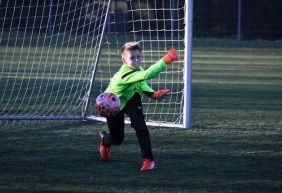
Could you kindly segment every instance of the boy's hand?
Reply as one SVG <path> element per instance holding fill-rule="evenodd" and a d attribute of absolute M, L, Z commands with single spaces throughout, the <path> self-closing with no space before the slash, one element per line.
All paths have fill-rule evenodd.
<path fill-rule="evenodd" d="M 169 64 L 173 62 L 173 61 L 177 61 L 179 58 L 178 51 L 176 49 L 172 48 L 170 49 L 169 49 L 167 54 L 163 57 L 163 61 L 164 60 L 166 64 Z"/>
<path fill-rule="evenodd" d="M 162 89 L 164 90 L 160 90 L 153 93 L 150 97 L 151 98 L 155 100 L 160 100 L 166 97 L 167 95 L 170 91 L 169 89 Z"/>

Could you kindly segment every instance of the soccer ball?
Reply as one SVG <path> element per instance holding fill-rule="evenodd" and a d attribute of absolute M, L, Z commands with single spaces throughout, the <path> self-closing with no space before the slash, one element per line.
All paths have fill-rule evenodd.
<path fill-rule="evenodd" d="M 108 92 L 103 92 L 105 93 L 101 93 L 96 99 L 96 109 L 99 115 L 103 117 L 112 117 L 116 116 L 119 112 L 120 108 L 120 101 L 119 97 L 112 93 Z"/>

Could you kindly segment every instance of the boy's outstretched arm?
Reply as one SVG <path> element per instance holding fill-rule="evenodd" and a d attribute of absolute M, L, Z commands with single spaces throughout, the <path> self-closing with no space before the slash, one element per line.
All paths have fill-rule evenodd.
<path fill-rule="evenodd" d="M 170 64 L 175 61 L 178 61 L 179 57 L 178 52 L 176 49 L 172 48 L 170 49 L 169 49 L 168 53 L 163 57 L 163 61 L 164 60 L 166 64 Z M 154 99 L 155 100 L 161 100 L 165 98 L 168 94 L 171 91 L 168 89 L 164 89 L 156 91 L 152 93 L 151 92 L 150 98 Z"/>
<path fill-rule="evenodd" d="M 173 48 L 169 49 L 166 55 L 160 60 L 156 63 L 151 66 L 147 69 L 143 71 L 136 71 L 125 78 L 123 79 L 124 83 L 131 83 L 140 81 L 145 80 L 151 79 L 153 78 L 160 73 L 160 72 L 165 70 L 167 64 L 171 64 L 173 61 L 177 61 L 179 57 L 178 54 L 177 50 Z"/>

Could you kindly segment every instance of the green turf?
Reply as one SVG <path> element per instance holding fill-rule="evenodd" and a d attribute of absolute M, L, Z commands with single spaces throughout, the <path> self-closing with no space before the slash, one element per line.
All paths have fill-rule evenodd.
<path fill-rule="evenodd" d="M 0 193 L 24 192 L 28 193 L 61 192 L 84 193 L 88 192 L 115 193 L 160 193 L 164 192 L 171 193 L 209 193 L 242 192 L 246 193 L 269 192 L 281 192 L 282 188 L 282 85 L 282 47 L 280 42 L 242 42 L 215 40 L 204 41 L 198 40 L 194 41 L 193 59 L 192 108 L 192 129 L 162 128 L 150 127 L 153 149 L 158 169 L 152 172 L 140 173 L 140 154 L 135 135 L 132 129 L 127 125 L 124 144 L 112 148 L 112 160 L 108 162 L 100 162 L 97 149 L 99 141 L 97 133 L 102 129 L 107 129 L 105 123 L 74 122 L 64 123 L 41 122 L 34 124 L 27 122 L 2 122 L 0 130 Z"/>

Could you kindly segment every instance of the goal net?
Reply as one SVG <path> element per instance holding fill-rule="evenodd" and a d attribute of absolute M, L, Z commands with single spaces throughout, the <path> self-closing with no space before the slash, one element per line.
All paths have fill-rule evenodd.
<path fill-rule="evenodd" d="M 168 66 L 167 70 L 148 82 L 153 89 L 170 89 L 171 93 L 165 100 L 159 101 L 152 100 L 146 96 L 142 96 L 144 112 L 146 116 L 146 121 L 155 125 L 183 125 L 183 119 L 185 82 L 183 78 L 185 74 L 185 36 L 185 0 L 103 0 L 63 1 L 59 0 L 39 1 L 24 1 L 1 0 L 0 5 L 0 74 L 0 119 L 35 119 L 75 119 L 104 120 L 98 117 L 94 107 L 95 98 L 105 90 L 111 78 L 121 65 L 119 49 L 122 44 L 129 41 L 138 41 L 143 47 L 143 67 L 147 68 L 164 56 L 169 48 L 173 47 L 179 50 L 180 60 Z"/>

